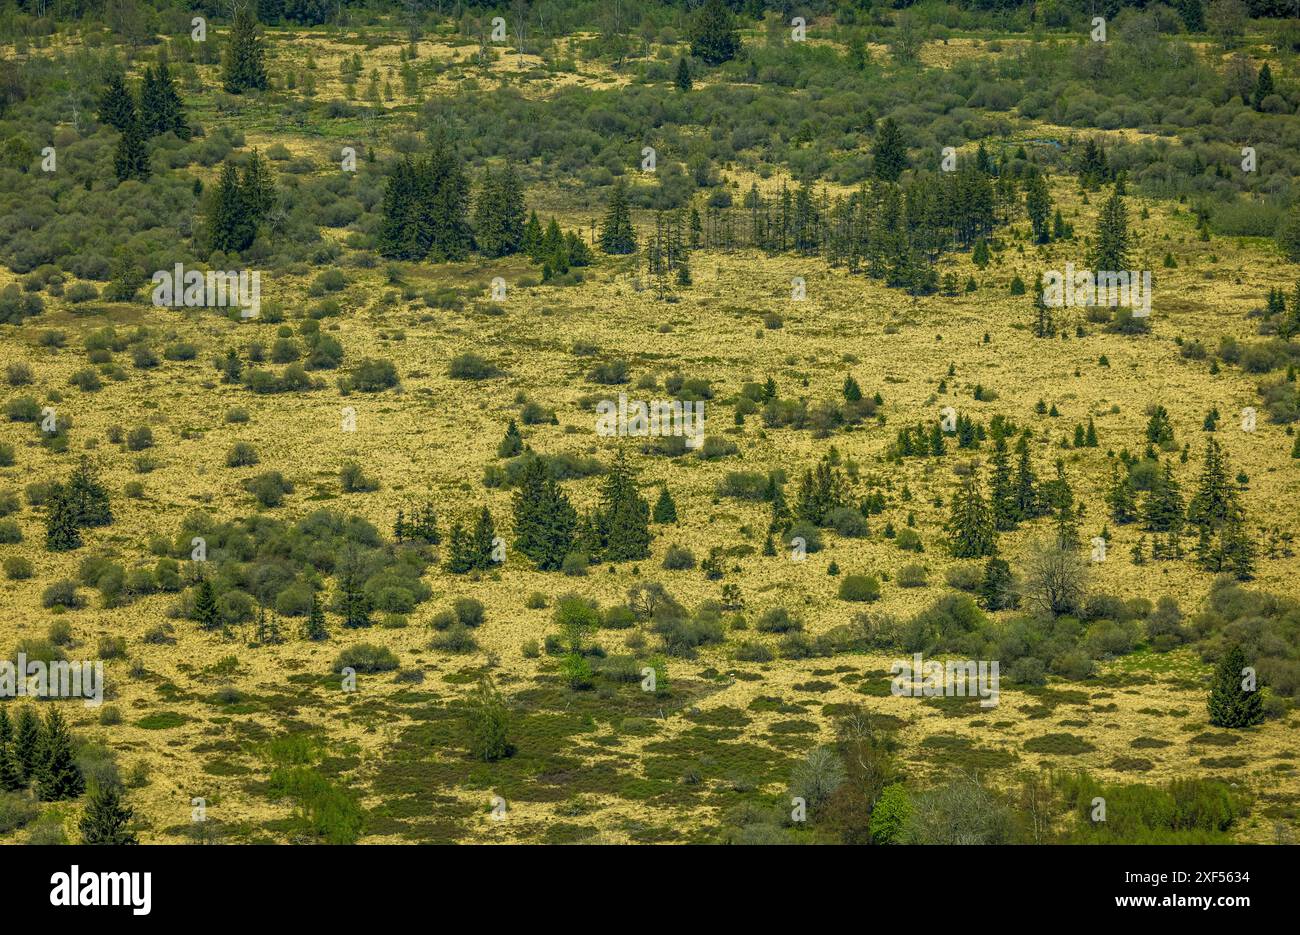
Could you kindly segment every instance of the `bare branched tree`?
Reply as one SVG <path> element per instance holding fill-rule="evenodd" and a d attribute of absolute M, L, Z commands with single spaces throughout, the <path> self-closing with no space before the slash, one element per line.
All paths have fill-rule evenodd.
<path fill-rule="evenodd" d="M 1085 599 L 1088 567 L 1081 555 L 1075 550 L 1062 547 L 1054 536 L 1030 542 L 1023 559 L 1024 598 L 1037 609 L 1055 615 L 1074 613 L 1080 609 Z"/>

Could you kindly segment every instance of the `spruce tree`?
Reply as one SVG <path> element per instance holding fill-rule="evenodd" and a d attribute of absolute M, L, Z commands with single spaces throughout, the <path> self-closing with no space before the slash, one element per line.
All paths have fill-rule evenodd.
<path fill-rule="evenodd" d="M 1220 539 L 1223 556 L 1223 566 L 1233 574 L 1239 581 L 1246 581 L 1254 578 L 1256 548 L 1245 528 L 1245 524 L 1240 510 L 1234 510 L 1229 519 L 1220 530 Z"/>
<path fill-rule="evenodd" d="M 475 561 L 472 536 L 460 521 L 455 521 L 450 529 L 448 539 L 448 547 L 447 570 L 455 574 L 464 574 L 474 569 Z"/>
<path fill-rule="evenodd" d="M 1051 238 L 1051 224 L 1052 202 L 1045 179 L 1039 170 L 1034 169 L 1027 180 L 1025 186 L 1026 211 L 1030 221 L 1035 241 L 1041 244 L 1049 242 Z"/>
<path fill-rule="evenodd" d="M 632 224 L 625 182 L 619 178 L 612 188 L 608 205 L 600 233 L 599 240 L 602 251 L 608 254 L 629 254 L 635 252 L 637 243 L 635 231 Z"/>
<path fill-rule="evenodd" d="M 907 150 L 901 131 L 892 117 L 886 117 L 879 126 L 872 152 L 875 178 L 889 182 L 896 182 L 907 167 Z"/>
<path fill-rule="evenodd" d="M 429 249 L 427 221 L 423 218 L 418 189 L 419 173 L 415 162 L 408 156 L 395 164 L 388 178 L 381 206 L 381 221 L 376 237 L 379 252 L 386 257 L 408 260 L 423 260 Z"/>
<path fill-rule="evenodd" d="M 136 105 L 133 97 L 125 85 L 124 76 L 118 73 L 110 75 L 98 102 L 98 115 L 100 121 L 112 127 L 120 133 L 125 131 L 136 118 Z"/>
<path fill-rule="evenodd" d="M 263 157 L 258 149 L 254 148 L 246 162 L 240 175 L 238 183 L 239 192 L 250 223 L 255 233 L 258 226 L 271 215 L 277 201 L 277 196 L 274 182 L 268 161 Z"/>
<path fill-rule="evenodd" d="M 424 168 L 425 177 L 418 188 L 427 228 L 431 233 L 428 255 L 431 262 L 451 262 L 465 259 L 473 245 L 473 233 L 468 221 L 469 185 L 462 161 L 447 130 L 441 127 L 434 133 L 430 154 Z"/>
<path fill-rule="evenodd" d="M 0 791 L 17 791 L 25 787 L 21 765 L 15 751 L 14 740 L 14 728 L 6 710 L 0 707 Z"/>
<path fill-rule="evenodd" d="M 559 570 L 566 556 L 575 549 L 576 512 L 541 458 L 533 457 L 527 463 L 513 501 L 515 548 L 533 561 L 540 571 Z"/>
<path fill-rule="evenodd" d="M 484 506 L 480 510 L 471 537 L 471 545 L 475 570 L 485 570 L 493 566 L 494 541 L 496 537 L 495 526 L 488 507 Z"/>
<path fill-rule="evenodd" d="M 22 709 L 18 717 L 13 746 L 13 752 L 23 781 L 30 781 L 34 776 L 39 763 L 44 740 L 42 725 L 36 713 L 29 705 Z"/>
<path fill-rule="evenodd" d="M 594 259 L 591 249 L 578 233 L 572 230 L 565 233 L 565 249 L 569 265 L 576 267 L 585 267 L 590 266 Z M 678 285 L 690 285 L 690 274 L 686 255 L 684 253 L 679 261 L 678 270 Z"/>
<path fill-rule="evenodd" d="M 650 511 L 648 504 L 638 491 L 630 468 L 626 462 L 624 452 L 620 449 L 605 479 L 601 493 L 601 506 L 596 515 L 597 526 L 606 560 L 621 561 L 645 558 L 649 555 L 650 532 L 648 527 Z"/>
<path fill-rule="evenodd" d="M 551 269 L 553 273 L 562 275 L 569 272 L 569 259 L 564 235 L 556 219 L 552 218 L 549 222 L 544 233 L 540 250 L 543 263 Z"/>
<path fill-rule="evenodd" d="M 43 801 L 59 801 L 79 797 L 85 789 L 84 777 L 75 760 L 71 736 L 65 721 L 57 708 L 51 708 L 47 714 L 42 734 L 42 742 L 34 772 L 35 785 L 38 797 Z"/>
<path fill-rule="evenodd" d="M 477 195 L 474 201 L 473 221 L 474 235 L 480 252 L 489 257 L 498 257 L 504 255 L 503 245 L 504 239 L 499 211 L 500 188 L 499 183 L 492 171 L 492 167 L 489 165 L 484 167 Z"/>
<path fill-rule="evenodd" d="M 852 403 L 860 401 L 862 397 L 860 386 L 851 374 L 846 376 L 843 387 L 842 393 L 846 402 Z"/>
<path fill-rule="evenodd" d="M 938 457 L 942 457 L 946 452 L 942 428 L 940 422 L 935 422 L 932 426 L 929 435 L 929 453 L 933 456 Z"/>
<path fill-rule="evenodd" d="M 540 249 L 543 233 L 540 220 L 534 209 L 530 214 L 525 228 L 521 246 L 524 253 L 528 255 L 534 262 L 539 262 L 541 257 Z"/>
<path fill-rule="evenodd" d="M 653 508 L 653 521 L 658 524 L 674 524 L 678 522 L 678 514 L 675 503 L 667 487 L 663 486 Z"/>
<path fill-rule="evenodd" d="M 499 210 L 506 254 L 513 254 L 522 250 L 527 213 L 524 196 L 523 184 L 513 163 L 507 163 L 500 179 L 500 199 Z"/>
<path fill-rule="evenodd" d="M 313 588 L 309 613 L 304 632 L 304 637 L 311 641 L 322 641 L 328 639 L 328 632 L 323 607 L 315 590 Z"/>
<path fill-rule="evenodd" d="M 1056 476 L 1051 483 L 1049 498 L 1054 516 L 1054 522 L 1057 544 L 1062 548 L 1069 549 L 1078 548 L 1079 539 L 1073 491 L 1065 475 L 1064 462 L 1058 459 L 1056 463 Z"/>
<path fill-rule="evenodd" d="M 1209 719 L 1214 726 L 1226 728 L 1242 728 L 1255 725 L 1263 721 L 1264 717 L 1262 698 L 1257 684 L 1248 688 L 1247 660 L 1241 646 L 1233 643 L 1216 666 L 1213 682 L 1208 701 Z"/>
<path fill-rule="evenodd" d="M 114 157 L 114 170 L 119 183 L 134 179 L 144 181 L 150 177 L 150 163 L 145 134 L 138 117 L 133 112 L 131 120 L 119 136 Z"/>
<path fill-rule="evenodd" d="M 193 618 L 201 629 L 207 631 L 212 631 L 221 628 L 221 618 L 217 607 L 215 589 L 210 579 L 203 577 L 196 586 L 192 613 Z"/>
<path fill-rule="evenodd" d="M 1214 529 L 1226 522 L 1237 506 L 1236 493 L 1230 485 L 1228 474 L 1229 470 L 1220 445 L 1215 439 L 1209 438 L 1207 443 L 1197 491 L 1188 506 L 1187 514 L 1189 522 L 1197 526 L 1207 526 Z"/>
<path fill-rule="evenodd" d="M 769 524 L 769 533 L 774 535 L 783 534 L 790 526 L 792 517 L 784 493 L 783 486 L 776 482 L 775 478 L 771 478 L 770 483 L 771 494 L 769 498 L 771 506 L 771 520 Z"/>
<path fill-rule="evenodd" d="M 139 843 L 135 834 L 128 828 L 135 811 L 123 801 L 121 786 L 115 782 L 107 781 L 95 785 L 92 789 L 85 811 L 79 822 L 83 845 L 134 845 Z"/>
<path fill-rule="evenodd" d="M 1103 206 L 1098 218 L 1092 264 L 1094 272 L 1107 271 L 1124 271 L 1129 269 L 1131 244 L 1128 228 L 1127 212 L 1121 194 L 1116 190 Z"/>
<path fill-rule="evenodd" d="M 236 9 L 223 61 L 223 86 L 227 93 L 238 94 L 246 90 L 265 90 L 268 86 L 264 60 L 265 52 L 254 15 L 250 4 L 244 4 Z"/>
<path fill-rule="evenodd" d="M 1126 467 L 1112 465 L 1111 479 L 1106 496 L 1106 500 L 1112 521 L 1122 525 L 1133 522 L 1137 517 L 1136 496 L 1130 473 Z"/>
<path fill-rule="evenodd" d="M 717 66 L 735 57 L 741 48 L 741 42 L 734 16 L 724 0 L 705 0 L 704 4 L 697 9 L 691 20 L 688 34 L 691 42 L 690 54 L 711 66 Z"/>
<path fill-rule="evenodd" d="M 250 246 L 256 234 L 256 221 L 253 211 L 248 203 L 245 189 L 240 180 L 238 171 L 234 164 L 228 161 L 223 166 L 215 189 L 208 197 L 206 217 L 208 245 L 213 250 L 219 250 L 226 253 L 238 253 Z"/>
<path fill-rule="evenodd" d="M 88 458 L 83 456 L 70 477 L 66 490 L 75 516 L 75 521 L 79 527 L 95 527 L 109 525 L 113 522 L 109 493 L 100 480 L 96 468 Z"/>
<path fill-rule="evenodd" d="M 369 598 L 365 592 L 364 561 L 358 549 L 354 545 L 350 544 L 345 547 L 336 572 L 338 590 L 337 609 L 343 619 L 343 626 L 350 629 L 368 627 L 372 625 L 371 616 L 372 608 Z"/>
<path fill-rule="evenodd" d="M 480 251 L 488 257 L 499 257 L 517 253 L 524 243 L 526 212 L 517 171 L 508 164 L 500 174 L 494 174 L 490 166 L 485 168 L 475 203 L 474 220 L 474 236 Z"/>
<path fill-rule="evenodd" d="M 959 558 L 975 558 L 993 555 L 996 551 L 996 537 L 992 516 L 982 494 L 976 477 L 970 474 L 963 482 L 961 490 L 951 500 L 951 514 L 946 527 L 953 556 Z"/>
<path fill-rule="evenodd" d="M 675 83 L 678 90 L 682 92 L 687 92 L 691 90 L 693 86 L 693 81 L 691 76 L 689 64 L 683 55 L 679 60 L 675 79 Z"/>
<path fill-rule="evenodd" d="M 182 139 L 190 138 L 190 130 L 181 99 L 177 91 L 165 58 L 154 68 L 146 68 L 140 95 L 140 111 L 143 130 L 150 137 L 172 132 Z"/>
<path fill-rule="evenodd" d="M 1040 510 L 1036 476 L 1032 466 L 1027 434 L 1022 434 L 1017 442 L 1016 451 L 1018 457 L 1016 477 L 1014 487 L 1015 506 L 1017 518 L 1021 520 L 1028 520 L 1040 515 Z"/>
<path fill-rule="evenodd" d="M 1008 531 L 1016 528 L 1019 514 L 1009 460 L 1008 449 L 1004 434 L 998 433 L 994 440 L 994 451 L 991 459 L 990 504 L 995 529 L 999 531 Z"/>
<path fill-rule="evenodd" d="M 47 551 L 69 551 L 79 548 L 82 544 L 79 528 L 77 508 L 64 485 L 56 483 L 50 487 L 44 506 L 46 533 L 45 542 Z"/>
<path fill-rule="evenodd" d="M 1172 472 L 1172 468 L 1169 462 L 1165 461 L 1160 473 L 1155 476 L 1144 505 L 1143 516 L 1145 527 L 1149 530 L 1162 533 L 1177 532 L 1182 528 L 1184 512 L 1184 504 L 1180 488 Z"/>
<path fill-rule="evenodd" d="M 1274 82 L 1269 63 L 1266 60 L 1260 68 L 1252 96 L 1252 105 L 1256 111 L 1261 111 L 1263 100 L 1275 93 Z"/>
<path fill-rule="evenodd" d="M 10 744 L 0 745 L 0 790 L 10 792 L 20 791 L 25 788 L 27 784 L 23 778 L 21 768 L 16 755 Z"/>
<path fill-rule="evenodd" d="M 986 609 L 999 610 L 1011 606 L 1015 601 L 1013 590 L 1013 578 L 1009 563 L 1004 559 L 992 555 L 986 562 L 981 580 L 977 589 L 977 593 Z"/>
<path fill-rule="evenodd" d="M 509 420 L 505 434 L 497 448 L 497 456 L 501 458 L 508 458 L 513 457 L 521 453 L 523 449 L 522 437 L 514 418 Z"/>

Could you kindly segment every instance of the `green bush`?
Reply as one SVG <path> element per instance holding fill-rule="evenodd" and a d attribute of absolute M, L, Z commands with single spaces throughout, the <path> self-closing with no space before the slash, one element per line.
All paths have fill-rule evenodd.
<path fill-rule="evenodd" d="M 434 637 L 430 643 L 431 648 L 445 652 L 458 654 L 471 652 L 477 649 L 477 644 L 470 631 L 463 623 L 456 621 L 448 626 Z"/>
<path fill-rule="evenodd" d="M 878 600 L 881 595 L 880 583 L 874 576 L 855 574 L 844 577 L 841 582 L 838 595 L 841 600 L 856 602 L 870 602 Z"/>
<path fill-rule="evenodd" d="M 504 700 L 490 679 L 485 677 L 479 681 L 466 706 L 465 727 L 468 738 L 467 746 L 471 757 L 486 762 L 496 761 L 508 756 L 514 751 L 509 739 L 510 719 L 509 712 Z"/>
<path fill-rule="evenodd" d="M 883 789 L 872 810 L 869 826 L 871 840 L 877 844 L 894 844 L 911 816 L 912 810 L 911 800 L 904 786 L 895 782 Z"/>
<path fill-rule="evenodd" d="M 69 608 L 76 608 L 82 606 L 82 600 L 78 595 L 76 582 L 68 579 L 62 579 L 52 583 L 43 590 L 41 601 L 44 608 L 51 609 L 56 607 Z"/>
<path fill-rule="evenodd" d="M 480 380 L 487 379 L 500 375 L 501 371 L 496 366 L 477 354 L 470 352 L 466 352 L 453 357 L 449 364 L 448 373 L 451 378 L 466 380 Z"/>
<path fill-rule="evenodd" d="M 847 507 L 838 507 L 827 513 L 826 524 L 832 527 L 839 535 L 849 538 L 861 538 L 867 536 L 869 532 L 867 520 L 858 509 Z"/>
<path fill-rule="evenodd" d="M 237 442 L 228 450 L 226 458 L 226 466 L 231 468 L 256 465 L 260 460 L 256 451 L 251 444 L 244 442 Z"/>
<path fill-rule="evenodd" d="M 12 520 L 4 520 L 0 522 L 0 544 L 15 544 L 21 542 L 23 538 L 21 529 L 17 522 Z"/>
<path fill-rule="evenodd" d="M 696 559 L 692 552 L 688 549 L 672 545 L 666 551 L 662 566 L 665 570 L 689 570 L 696 567 Z"/>
<path fill-rule="evenodd" d="M 802 630 L 803 622 L 780 605 L 769 609 L 761 615 L 756 623 L 756 629 L 761 632 L 772 633 L 783 633 Z"/>
<path fill-rule="evenodd" d="M 333 664 L 333 671 L 340 674 L 344 668 L 350 667 L 358 673 L 374 673 L 395 670 L 398 666 L 398 659 L 389 648 L 366 642 L 362 642 L 343 650 L 336 658 Z"/>

